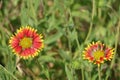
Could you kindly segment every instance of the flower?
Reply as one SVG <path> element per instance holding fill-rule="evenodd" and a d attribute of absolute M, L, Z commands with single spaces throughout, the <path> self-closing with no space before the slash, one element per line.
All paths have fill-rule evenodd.
<path fill-rule="evenodd" d="M 102 62 L 103 64 L 105 60 L 111 60 L 113 56 L 114 52 L 114 49 L 108 47 L 103 44 L 99 41 L 95 43 L 93 41 L 93 43 L 88 45 L 86 49 L 85 47 L 85 51 L 83 51 L 83 55 L 84 59 L 90 60 L 89 61 L 94 63 L 98 65 L 99 67 Z"/>
<path fill-rule="evenodd" d="M 18 30 L 17 31 L 15 35 L 12 35 L 12 36 L 9 41 L 10 46 L 15 54 L 24 59 L 28 59 L 30 57 L 34 57 L 38 55 L 38 54 L 41 50 L 41 48 L 42 50 L 44 45 L 43 42 L 43 38 L 42 40 L 43 36 L 42 35 L 37 33 L 37 29 L 36 31 L 35 29 L 30 27 L 31 26 L 25 26 L 27 27 L 22 27 Z"/>

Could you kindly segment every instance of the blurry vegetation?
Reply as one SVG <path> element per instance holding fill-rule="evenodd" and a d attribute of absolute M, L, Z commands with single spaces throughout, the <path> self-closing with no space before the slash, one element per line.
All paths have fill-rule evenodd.
<path fill-rule="evenodd" d="M 88 62 L 87 61 L 82 59 L 82 52 L 86 46 L 87 45 L 91 42 L 96 41 L 100 41 L 109 46 L 114 47 L 115 47 L 115 55 L 113 61 L 104 63 L 101 67 L 101 72 L 102 78 L 103 80 L 107 79 L 108 76 L 108 80 L 120 80 L 120 24 L 120 0 L 0 0 L 0 80 L 84 80 L 96 80 L 98 79 L 97 66 Z M 43 51 L 39 54 L 39 56 L 32 59 L 25 60 L 21 60 L 17 63 L 17 57 L 13 54 L 8 45 L 8 39 L 9 41 L 11 35 L 14 34 L 17 29 L 21 26 L 27 26 L 25 25 L 29 25 L 33 27 L 38 30 L 38 33 L 43 33 L 45 46 Z"/>

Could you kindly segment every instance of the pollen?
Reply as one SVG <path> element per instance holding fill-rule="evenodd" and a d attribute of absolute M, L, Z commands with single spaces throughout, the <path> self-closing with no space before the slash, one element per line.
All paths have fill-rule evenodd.
<path fill-rule="evenodd" d="M 99 51 L 95 51 L 93 54 L 94 59 L 95 57 L 95 60 L 99 60 L 100 58 L 104 57 L 104 51 L 98 50 Z"/>
<path fill-rule="evenodd" d="M 24 38 L 20 40 L 20 45 L 23 49 L 30 48 L 32 45 L 32 38 L 24 37 Z"/>

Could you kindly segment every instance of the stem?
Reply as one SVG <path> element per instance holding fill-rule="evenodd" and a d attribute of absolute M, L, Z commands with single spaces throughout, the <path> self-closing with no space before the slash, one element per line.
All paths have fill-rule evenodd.
<path fill-rule="evenodd" d="M 98 66 L 98 70 L 99 80 L 101 80 L 101 75 L 100 70 L 100 66 Z"/>
<path fill-rule="evenodd" d="M 82 80 L 84 80 L 84 71 L 82 67 L 81 71 L 82 75 Z"/>
<path fill-rule="evenodd" d="M 89 73 L 89 80 L 92 80 L 91 75 L 91 70 Z"/>
<path fill-rule="evenodd" d="M 101 8 L 98 8 L 98 18 L 101 19 Z"/>
<path fill-rule="evenodd" d="M 70 35 L 70 31 L 68 26 L 67 30 L 68 36 L 67 35 L 68 41 L 68 45 L 70 53 L 71 51 L 71 44 Z"/>
<path fill-rule="evenodd" d="M 113 58 L 111 63 L 110 68 L 112 68 L 115 61 L 115 59 L 117 48 L 118 40 L 119 36 L 120 24 L 120 20 L 119 20 L 117 28 L 117 32 L 116 36 L 115 40 L 116 38 L 115 45 L 115 50 Z"/>
<path fill-rule="evenodd" d="M 78 39 L 78 35 L 76 34 L 77 35 L 75 39 L 77 44 L 78 49 L 78 53 L 77 51 L 76 53 L 73 57 L 73 59 L 77 58 L 79 55 L 81 58 L 81 54 L 79 54 L 81 50 L 81 46 Z M 75 31 L 75 28 L 74 29 Z"/>
<path fill-rule="evenodd" d="M 92 7 L 92 22 L 91 20 L 89 31 L 86 38 L 84 43 L 87 41 L 91 33 L 93 25 L 93 20 L 94 16 L 96 13 L 96 9 L 95 2 L 96 4 L 95 0 L 92 0 L 92 4 L 93 2 Z"/>
<path fill-rule="evenodd" d="M 111 70 L 115 62 L 115 60 L 117 49 L 118 40 L 119 36 L 120 26 L 120 18 L 117 26 L 117 31 L 115 39 L 116 39 L 115 44 L 115 50 L 112 61 L 111 62 L 110 68 Z M 108 80 L 109 74 L 110 73 L 108 73 L 105 80 Z"/>
<path fill-rule="evenodd" d="M 96 7 L 95 2 L 96 4 L 95 0 L 92 0 L 92 21 L 90 22 L 90 26 L 89 31 L 85 40 L 84 42 L 85 44 L 88 39 L 91 33 L 93 25 L 93 20 L 94 16 L 96 13 Z M 83 68 L 81 68 L 82 78 L 82 80 L 84 80 L 84 75 Z M 78 47 L 80 48 L 79 44 Z M 79 42 L 77 41 L 76 39 L 77 43 Z"/>

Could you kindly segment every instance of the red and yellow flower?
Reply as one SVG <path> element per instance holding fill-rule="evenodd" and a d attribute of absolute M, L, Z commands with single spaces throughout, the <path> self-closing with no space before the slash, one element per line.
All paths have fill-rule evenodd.
<path fill-rule="evenodd" d="M 28 59 L 29 57 L 33 57 L 37 56 L 39 52 L 43 49 L 44 44 L 43 43 L 43 38 L 42 40 L 43 36 L 42 35 L 37 33 L 37 29 L 36 31 L 35 29 L 30 27 L 31 26 L 27 26 L 25 27 L 21 27 L 18 31 L 17 29 L 17 33 L 11 37 L 11 39 L 9 41 L 10 46 L 13 50 L 14 53 L 24 59 Z"/>
<path fill-rule="evenodd" d="M 85 51 L 83 51 L 83 55 L 84 59 L 90 60 L 89 61 L 94 63 L 98 65 L 99 67 L 102 62 L 103 64 L 105 60 L 111 60 L 113 56 L 114 52 L 114 49 L 110 48 L 106 46 L 100 42 L 99 41 L 95 43 L 93 41 L 93 43 L 88 45 L 85 49 Z"/>

